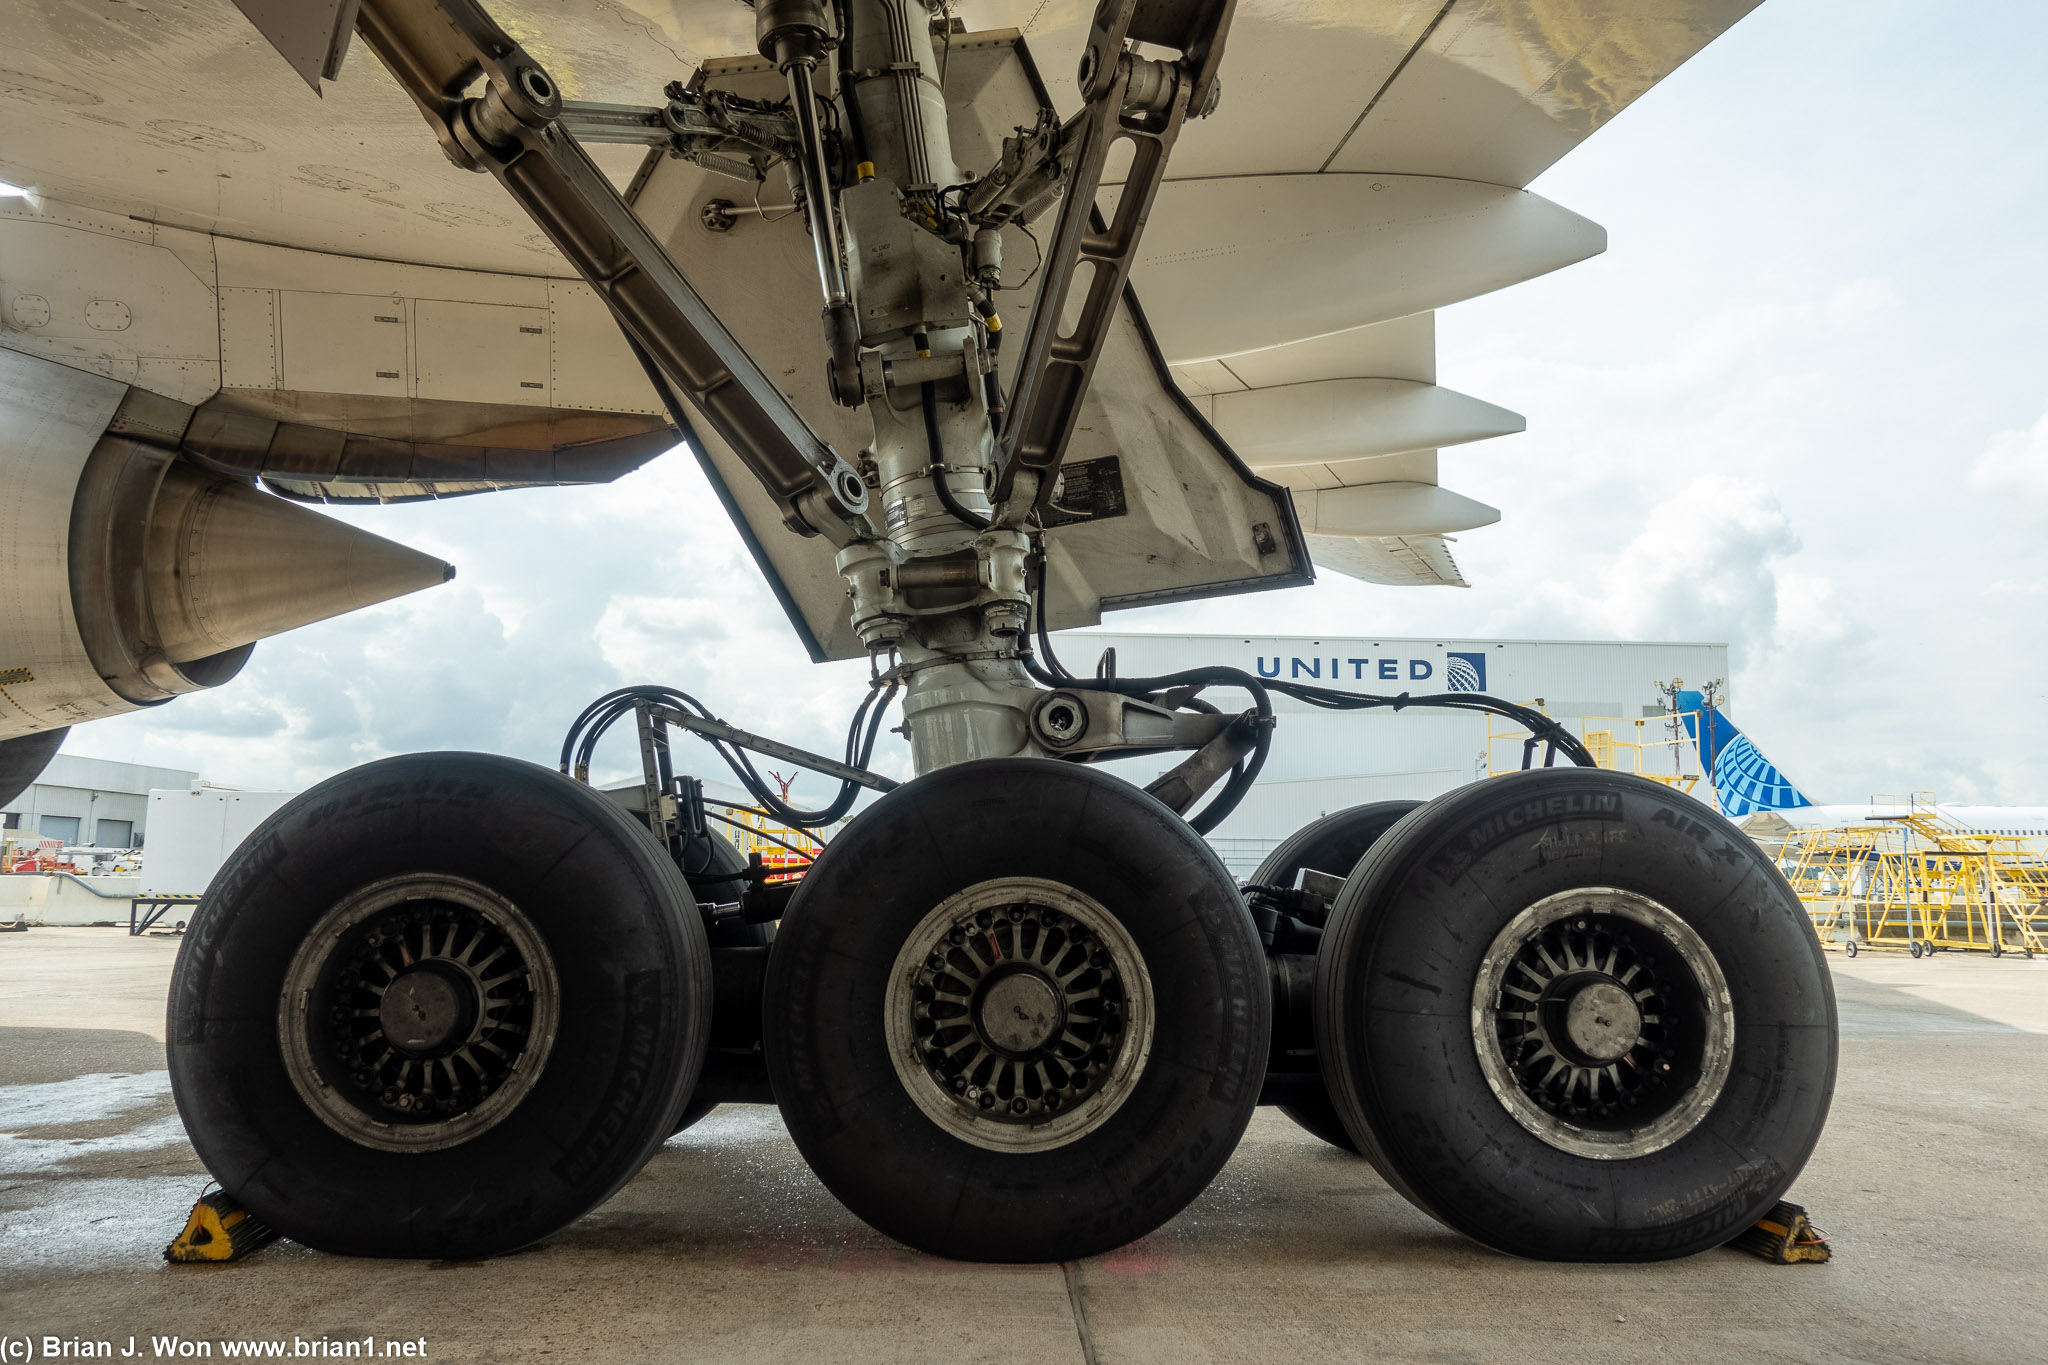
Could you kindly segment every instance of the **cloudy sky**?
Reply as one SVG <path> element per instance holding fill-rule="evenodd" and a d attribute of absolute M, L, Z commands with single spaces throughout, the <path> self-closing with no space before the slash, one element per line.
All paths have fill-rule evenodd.
<path fill-rule="evenodd" d="M 1961 25 L 1905 0 L 1771 0 L 1532 187 L 1608 227 L 1611 249 L 1593 262 L 1439 314 L 1440 382 L 1526 414 L 1528 434 L 1444 453 L 1442 482 L 1506 512 L 1455 546 L 1472 590 L 1390 590 L 1328 576 L 1312 589 L 1113 615 L 1117 630 L 1727 641 L 1733 654 L 1735 714 L 1767 752 L 1822 801 L 1922 788 L 1949 800 L 2048 803 L 2048 726 L 2039 722 L 2048 652 L 2048 120 L 2037 56 L 2048 49 L 2048 5 L 2019 0 L 1974 5 Z M 267 642 L 231 687 L 80 732 L 73 751 L 195 768 L 220 781 L 295 787 L 386 752 L 477 747 L 551 760 L 565 725 L 589 698 L 624 681 L 662 680 L 692 691 L 736 723 L 835 749 L 865 666 L 809 666 L 688 458 L 670 457 L 610 488 L 509 494 L 344 515 L 461 566 L 451 586 Z"/>

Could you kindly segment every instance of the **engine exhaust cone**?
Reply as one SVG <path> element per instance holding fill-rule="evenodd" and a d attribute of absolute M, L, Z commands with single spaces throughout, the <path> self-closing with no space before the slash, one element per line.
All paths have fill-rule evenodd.
<path fill-rule="evenodd" d="M 215 656 L 264 638 L 427 588 L 452 579 L 456 569 L 443 561 L 232 479 L 180 464 L 167 471 L 150 516 L 145 554 L 148 598 L 160 650 L 170 662 L 180 664 Z"/>

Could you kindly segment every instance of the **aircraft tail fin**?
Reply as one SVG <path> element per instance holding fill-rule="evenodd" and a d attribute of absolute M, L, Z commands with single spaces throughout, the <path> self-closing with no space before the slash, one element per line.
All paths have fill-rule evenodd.
<path fill-rule="evenodd" d="M 1699 753 L 1703 770 L 1710 776 L 1720 811 L 1731 818 L 1767 810 L 1784 810 L 1814 805 L 1721 711 L 1707 705 L 1700 691 L 1678 691 L 1676 701 L 1688 733 Z"/>

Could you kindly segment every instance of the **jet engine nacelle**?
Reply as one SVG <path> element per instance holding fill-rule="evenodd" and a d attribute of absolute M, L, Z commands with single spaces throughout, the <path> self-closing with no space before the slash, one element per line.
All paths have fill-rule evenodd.
<path fill-rule="evenodd" d="M 454 570 L 439 560 L 269 494 L 248 480 L 202 467 L 177 450 L 190 409 L 109 378 L 0 348 L 0 742 L 168 701 L 175 696 L 220 685 L 239 673 L 259 639 L 443 582 Z"/>

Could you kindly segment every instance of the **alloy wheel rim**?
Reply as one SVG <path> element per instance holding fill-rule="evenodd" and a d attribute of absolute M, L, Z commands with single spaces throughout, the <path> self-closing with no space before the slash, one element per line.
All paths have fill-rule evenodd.
<path fill-rule="evenodd" d="M 460 1145 L 493 1128 L 526 1098 L 542 1074 L 560 1024 L 560 985 L 553 959 L 527 917 L 509 900 L 481 884 L 456 877 L 413 873 L 362 887 L 328 911 L 302 942 L 287 969 L 277 1025 L 286 1070 L 300 1098 L 326 1126 L 361 1145 L 385 1151 L 424 1152 Z"/>
<path fill-rule="evenodd" d="M 1042 879 L 1016 877 L 984 882 L 954 895 L 927 914 L 904 940 L 891 971 L 884 1003 L 887 1042 L 897 1077 L 920 1110 L 952 1135 L 989 1150 L 1030 1153 L 1064 1146 L 1095 1130 L 1120 1108 L 1139 1081 L 1150 1053 L 1155 1013 L 1152 983 L 1143 959 L 1124 926 L 1100 903 L 1070 887 Z"/>
<path fill-rule="evenodd" d="M 1471 1001 L 1471 1027 L 1478 1060 L 1492 1093 L 1519 1125 L 1552 1147 L 1593 1159 L 1633 1159 L 1664 1149 L 1696 1129 L 1721 1095 L 1732 1065 L 1735 1019 L 1727 984 L 1716 958 L 1696 932 L 1668 907 L 1630 890 L 1591 886 L 1551 895 L 1522 910 L 1498 933 L 1482 959 Z"/>

